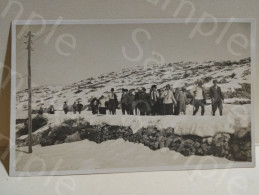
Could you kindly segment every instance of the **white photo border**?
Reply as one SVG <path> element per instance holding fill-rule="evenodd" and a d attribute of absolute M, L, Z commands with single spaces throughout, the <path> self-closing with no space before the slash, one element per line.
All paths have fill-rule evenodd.
<path fill-rule="evenodd" d="M 121 168 L 86 170 L 51 171 L 37 172 L 24 172 L 16 171 L 15 139 L 16 109 L 16 35 L 16 25 L 52 25 L 56 24 L 56 20 L 47 20 L 43 21 L 39 20 L 14 20 L 12 23 L 12 37 L 11 60 L 11 84 L 10 129 L 10 142 L 9 147 L 10 151 L 9 172 L 9 176 L 30 176 L 53 175 L 71 175 L 90 174 L 119 173 L 140 172 L 163 171 L 189 170 L 193 170 L 197 169 L 197 165 L 186 165 L 178 166 L 180 165 L 164 166 L 147 167 L 125 168 Z M 199 170 L 234 168 L 248 168 L 255 167 L 255 119 L 254 115 L 255 107 L 254 109 L 255 93 L 254 89 L 255 79 L 255 34 L 256 20 L 252 18 L 231 18 L 231 23 L 251 23 L 251 36 L 250 40 L 251 50 L 251 75 L 252 79 L 251 84 L 251 113 L 251 146 L 252 162 L 235 162 L 231 165 L 227 164 L 219 164 L 215 166 L 215 164 L 206 165 L 206 164 L 199 165 Z M 208 18 L 186 19 L 188 18 L 177 19 L 173 19 L 167 18 L 169 19 L 111 19 L 77 20 L 65 20 L 59 21 L 59 25 L 65 25 L 80 24 L 84 25 L 93 24 L 140 24 L 183 23 L 210 23 L 215 22 L 215 19 Z M 229 22 L 230 18 L 216 18 L 216 22 L 223 23 Z"/>

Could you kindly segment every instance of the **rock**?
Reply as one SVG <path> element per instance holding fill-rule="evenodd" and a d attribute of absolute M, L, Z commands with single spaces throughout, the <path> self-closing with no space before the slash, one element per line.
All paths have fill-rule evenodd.
<path fill-rule="evenodd" d="M 221 133 L 219 133 L 213 137 L 215 138 L 213 139 L 217 139 L 216 140 L 222 137 Z"/>
<path fill-rule="evenodd" d="M 165 143 L 165 146 L 169 148 L 170 148 L 171 144 L 173 140 L 172 138 L 168 138 Z"/>
<path fill-rule="evenodd" d="M 239 138 L 242 138 L 246 136 L 249 132 L 247 130 L 243 129 L 242 129 L 238 131 L 234 134 Z"/>
<path fill-rule="evenodd" d="M 224 140 L 228 142 L 229 141 L 231 137 L 230 134 L 224 133 L 225 134 L 221 134 L 223 135 L 225 139 Z"/>
<path fill-rule="evenodd" d="M 79 132 L 77 132 L 73 134 L 66 137 L 68 138 L 65 139 L 65 143 L 79 141 L 81 140 Z"/>
<path fill-rule="evenodd" d="M 212 137 L 208 137 L 206 140 L 208 144 L 211 144 L 213 140 L 213 138 Z"/>

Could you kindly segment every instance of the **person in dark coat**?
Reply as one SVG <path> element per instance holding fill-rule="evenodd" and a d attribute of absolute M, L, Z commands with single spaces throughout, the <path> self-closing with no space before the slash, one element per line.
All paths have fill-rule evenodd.
<path fill-rule="evenodd" d="M 127 93 L 125 99 L 126 101 L 126 105 L 128 110 L 128 114 L 131 115 L 133 115 L 134 106 L 133 106 L 135 99 L 135 95 L 133 94 L 133 90 L 131 89 L 128 94 Z"/>
<path fill-rule="evenodd" d="M 98 114 L 98 105 L 99 103 L 97 98 L 93 98 L 90 104 L 92 110 L 92 114 L 95 114 L 93 115 Z"/>
<path fill-rule="evenodd" d="M 77 109 L 77 105 L 75 101 L 74 104 L 72 106 L 73 113 L 76 114 Z"/>
<path fill-rule="evenodd" d="M 217 84 L 217 80 L 213 80 L 213 85 L 210 89 L 210 95 L 212 106 L 212 113 L 214 117 L 215 115 L 215 113 L 218 107 L 220 115 L 221 116 L 222 116 L 224 97 L 221 91 L 221 89 Z"/>
<path fill-rule="evenodd" d="M 50 105 L 49 110 L 48 108 L 48 113 L 51 114 L 55 114 L 55 110 L 53 105 Z"/>
<path fill-rule="evenodd" d="M 122 90 L 121 101 L 121 105 L 122 113 L 124 116 L 127 111 L 126 103 L 125 96 L 128 92 L 128 90 L 123 88 Z"/>
<path fill-rule="evenodd" d="M 160 96 L 159 95 L 158 90 L 157 92 L 157 87 L 156 85 L 152 85 L 151 87 L 150 94 L 150 99 L 151 111 L 151 115 L 158 115 L 159 113 L 159 101 L 158 101 Z"/>
<path fill-rule="evenodd" d="M 43 113 L 43 109 L 41 105 L 38 112 L 39 115 L 42 115 Z"/>
<path fill-rule="evenodd" d="M 159 116 L 160 115 L 164 115 L 164 109 L 163 100 L 162 96 L 161 96 L 164 90 L 163 89 L 159 89 L 157 90 L 159 94 L 158 103 Z"/>
<path fill-rule="evenodd" d="M 105 116 L 106 112 L 106 108 L 107 110 L 106 104 L 107 106 L 106 102 L 107 102 L 106 98 L 102 95 L 99 99 L 99 108 L 98 106 L 99 110 L 99 114 L 104 114 Z"/>
<path fill-rule="evenodd" d="M 151 108 L 149 104 L 150 100 L 150 98 L 149 94 L 146 93 L 146 88 L 144 87 L 142 87 L 142 91 L 141 89 L 138 94 L 138 98 L 137 100 L 135 99 L 137 105 L 140 112 L 140 115 L 149 115 L 149 114 L 151 110 Z"/>
<path fill-rule="evenodd" d="M 118 101 L 117 96 L 114 91 L 114 88 L 112 88 L 110 93 L 108 94 L 109 104 L 109 108 L 110 114 L 114 115 L 116 114 L 116 110 L 118 106 Z"/>
<path fill-rule="evenodd" d="M 77 106 L 77 110 L 79 113 L 80 114 L 82 110 L 83 106 L 83 104 L 81 104 L 78 100 Z"/>
<path fill-rule="evenodd" d="M 67 102 L 64 102 L 63 109 L 63 110 L 66 115 L 68 111 L 68 107 Z"/>
<path fill-rule="evenodd" d="M 179 96 L 179 94 L 182 89 L 178 87 L 175 89 L 174 95 L 175 99 L 176 99 L 177 103 L 174 107 L 174 115 L 179 115 L 179 105 L 180 107 L 179 100 L 177 99 Z"/>

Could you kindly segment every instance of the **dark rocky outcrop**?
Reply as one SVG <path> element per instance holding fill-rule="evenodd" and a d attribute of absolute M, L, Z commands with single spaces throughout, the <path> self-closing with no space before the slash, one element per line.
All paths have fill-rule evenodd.
<path fill-rule="evenodd" d="M 46 146 L 68 142 L 72 142 L 86 139 L 97 143 L 101 143 L 108 140 L 113 140 L 121 138 L 127 141 L 135 143 L 141 143 L 153 150 L 157 150 L 161 148 L 165 147 L 178 152 L 185 156 L 196 155 L 204 156 L 205 155 L 210 155 L 227 158 L 227 159 L 237 161 L 251 161 L 251 137 L 250 133 L 241 133 L 235 134 L 219 133 L 212 137 L 201 137 L 194 135 L 185 135 L 181 136 L 174 133 L 174 128 L 169 128 L 161 131 L 152 126 L 141 129 L 134 134 L 130 127 L 114 126 L 108 125 L 106 124 L 94 126 L 85 121 L 81 118 L 78 119 L 72 119 L 66 120 L 58 126 L 46 128 L 46 130 L 35 135 L 33 135 L 33 140 L 34 144 L 41 144 L 42 146 Z M 27 145 L 27 139 L 23 140 L 20 140 L 18 145 L 21 146 Z"/>
<path fill-rule="evenodd" d="M 38 115 L 32 119 L 32 132 L 34 132 L 40 128 L 44 126 L 48 123 L 48 119 L 42 116 Z M 17 131 L 16 133 L 16 137 L 20 137 L 20 136 L 28 134 L 28 119 L 19 119 L 21 120 L 16 120 L 16 124 L 19 124 L 24 123 L 24 126 Z"/>

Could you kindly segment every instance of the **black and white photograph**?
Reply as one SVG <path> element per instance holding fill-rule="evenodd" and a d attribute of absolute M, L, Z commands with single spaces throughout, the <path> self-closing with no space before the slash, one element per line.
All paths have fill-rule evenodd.
<path fill-rule="evenodd" d="M 10 174 L 16 176 L 83 174 L 146 171 L 230 168 L 239 167 L 255 167 L 253 117 L 253 76 L 254 34 L 253 23 L 250 19 L 220 20 L 156 19 L 158 20 L 102 20 L 68 21 L 14 21 L 12 27 L 12 76 Z"/>

